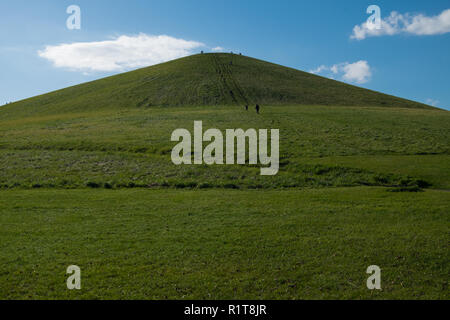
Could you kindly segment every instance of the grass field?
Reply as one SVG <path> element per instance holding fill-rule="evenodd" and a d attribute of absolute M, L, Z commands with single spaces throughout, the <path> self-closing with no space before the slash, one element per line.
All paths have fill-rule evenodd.
<path fill-rule="evenodd" d="M 0 107 L 0 299 L 377 299 L 448 299 L 450 182 L 450 112 L 370 91 L 245 57 L 225 55 L 199 55 L 81 85 Z M 169 140 L 173 131 L 181 127 L 192 131 L 195 120 L 202 120 L 204 129 L 280 129 L 280 172 L 274 177 L 261 176 L 257 165 L 174 166 L 169 158 L 174 144 Z M 82 290 L 74 292 L 66 289 L 66 268 L 74 263 L 82 268 Z M 382 291 L 369 291 L 366 286 L 368 265 L 379 265 L 382 270 Z M 262 104 L 262 115 L 257 115 L 252 106 L 247 113 L 243 104 Z"/>
<path fill-rule="evenodd" d="M 317 299 L 344 298 L 448 299 L 449 174 L 448 140 L 450 132 L 447 112 L 426 110 L 340 107 L 280 107 L 266 107 L 260 117 L 232 107 L 212 108 L 187 107 L 56 115 L 38 118 L 5 119 L 1 121 L 0 182 L 4 188 L 0 193 L 0 239 L 1 247 L 0 298 L 163 299 Z M 258 168 L 246 166 L 205 166 L 177 167 L 170 163 L 170 132 L 179 127 L 191 127 L 195 119 L 203 119 L 205 126 L 224 128 L 281 128 L 282 168 L 276 177 L 260 177 Z M 83 290 L 70 293 L 65 286 L 65 268 L 73 263 L 82 267 Z M 382 267 L 382 292 L 367 291 L 365 269 L 373 263 Z M 429 188 L 424 192 L 390 192 L 419 184 Z"/>
<path fill-rule="evenodd" d="M 450 197 L 443 191 L 430 190 L 422 193 L 389 193 L 383 188 L 356 187 L 350 188 L 275 191 L 167 190 L 32 190 L 4 191 L 0 193 L 0 242 L 2 257 L 0 264 L 0 298 L 51 299 L 59 298 L 78 299 L 357 299 L 431 299 L 449 299 L 448 276 L 449 272 L 448 235 Z M 382 292 L 368 291 L 365 284 L 367 277 L 366 268 L 374 263 L 382 268 Z M 82 291 L 67 291 L 65 268 L 76 263 L 82 270 Z"/>

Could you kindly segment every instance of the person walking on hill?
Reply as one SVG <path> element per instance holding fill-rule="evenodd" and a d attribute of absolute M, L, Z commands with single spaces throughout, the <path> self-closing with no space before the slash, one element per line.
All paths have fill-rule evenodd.
<path fill-rule="evenodd" d="M 258 115 L 260 112 L 260 107 L 257 103 L 256 107 L 256 111 Z"/>
<path fill-rule="evenodd" d="M 248 105 L 246 105 L 245 108 L 246 111 L 248 111 Z"/>

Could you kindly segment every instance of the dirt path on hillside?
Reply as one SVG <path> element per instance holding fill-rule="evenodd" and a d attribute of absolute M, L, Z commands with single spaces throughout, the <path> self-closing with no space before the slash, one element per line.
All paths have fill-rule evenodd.
<path fill-rule="evenodd" d="M 232 60 L 226 63 L 222 63 L 216 55 L 212 55 L 212 62 L 215 69 L 220 78 L 219 84 L 221 93 L 224 97 L 230 97 L 233 102 L 234 103 L 239 106 L 243 105 L 249 105 L 250 101 L 242 88 L 234 77 L 232 71 Z"/>

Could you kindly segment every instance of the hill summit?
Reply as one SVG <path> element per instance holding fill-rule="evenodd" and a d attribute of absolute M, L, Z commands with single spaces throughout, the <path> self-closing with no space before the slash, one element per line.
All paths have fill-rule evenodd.
<path fill-rule="evenodd" d="M 25 108 L 27 112 L 76 111 L 91 109 L 130 107 L 144 108 L 154 106 L 177 106 L 252 105 L 256 104 L 269 105 L 326 105 L 349 106 L 377 106 L 411 108 L 431 108 L 430 106 L 365 89 L 305 72 L 240 55 L 225 53 L 196 54 L 195 55 L 82 84 L 18 102 L 13 107 Z"/>

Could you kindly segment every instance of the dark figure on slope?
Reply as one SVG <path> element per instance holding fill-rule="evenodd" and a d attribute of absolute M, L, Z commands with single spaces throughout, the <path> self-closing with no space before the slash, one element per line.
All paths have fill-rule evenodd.
<path fill-rule="evenodd" d="M 258 115 L 260 112 L 260 107 L 257 103 L 256 107 L 256 111 Z"/>
<path fill-rule="evenodd" d="M 246 105 L 245 108 L 246 111 L 248 111 L 248 105 Z"/>

